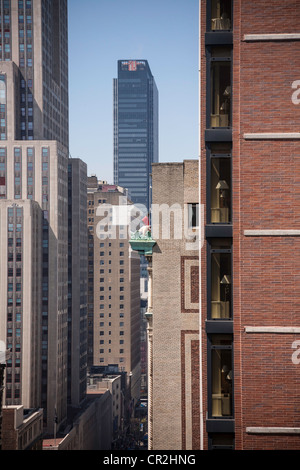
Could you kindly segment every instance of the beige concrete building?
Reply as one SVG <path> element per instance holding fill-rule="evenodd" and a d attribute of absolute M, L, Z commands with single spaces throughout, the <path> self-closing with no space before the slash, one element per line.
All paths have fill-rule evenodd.
<path fill-rule="evenodd" d="M 68 220 L 67 165 L 68 157 L 61 145 L 54 141 L 10 141 L 0 146 L 1 175 L 5 183 L 1 187 L 4 196 L 0 203 L 2 240 L 0 254 L 0 289 L 2 301 L 0 307 L 0 338 L 14 354 L 7 368 L 7 378 L 14 370 L 18 359 L 21 380 L 17 383 L 7 383 L 5 398 L 7 405 L 22 404 L 28 408 L 44 405 L 54 417 L 55 408 L 61 420 L 66 414 L 67 397 L 66 378 L 67 344 L 67 270 Z"/>
<path fill-rule="evenodd" d="M 199 383 L 199 267 L 198 248 L 199 244 L 198 175 L 198 161 L 186 160 L 182 163 L 169 163 L 153 164 L 152 169 L 153 199 L 152 212 L 151 235 L 157 244 L 153 247 L 152 264 L 153 282 L 152 289 L 153 301 L 151 321 L 152 323 L 150 357 L 151 389 L 149 395 L 150 420 L 149 427 L 151 432 L 149 443 L 154 450 L 165 449 L 193 449 L 199 430 L 198 422 L 194 422 L 194 415 L 199 406 L 199 390 L 195 384 Z"/>
<path fill-rule="evenodd" d="M 55 415 L 59 425 L 67 418 L 67 390 L 68 260 L 68 91 L 67 0 L 53 0 L 11 1 L 1 0 L 1 27 L 6 33 L 0 37 L 0 222 L 1 239 L 0 260 L 0 294 L 1 298 L 0 315 L 0 339 L 12 353 L 6 371 L 4 404 L 9 405 L 22 405 L 26 408 L 40 407 L 44 409 L 44 426 L 52 432 Z"/>
<path fill-rule="evenodd" d="M 126 207 L 128 202 L 125 190 L 115 185 L 98 184 L 96 177 L 90 177 L 88 181 L 88 201 L 87 212 L 89 235 L 89 295 L 88 316 L 90 341 L 89 345 L 90 365 L 97 366 L 103 370 L 126 373 L 132 396 L 137 400 L 140 393 L 140 263 L 139 256 L 131 250 L 128 241 L 128 225 L 116 224 L 114 217 L 114 208 L 121 206 Z"/>

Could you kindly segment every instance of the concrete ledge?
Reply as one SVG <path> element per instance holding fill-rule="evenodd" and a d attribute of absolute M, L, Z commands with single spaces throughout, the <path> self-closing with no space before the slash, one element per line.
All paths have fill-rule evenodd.
<path fill-rule="evenodd" d="M 245 140 L 274 140 L 272 139 L 281 140 L 287 140 L 300 139 L 300 134 L 299 132 L 291 133 L 280 132 L 278 133 L 245 133 L 243 136 Z"/>
<path fill-rule="evenodd" d="M 251 326 L 245 326 L 245 332 L 248 333 L 274 333 L 279 334 L 277 333 L 292 334 L 299 334 L 300 332 L 300 327 L 278 327 L 274 326 L 274 327 L 259 326 L 255 327 Z"/>
<path fill-rule="evenodd" d="M 300 428 L 288 427 L 246 427 L 246 432 L 252 434 L 300 434 Z"/>
<path fill-rule="evenodd" d="M 279 229 L 275 230 L 269 229 L 271 230 L 257 230 L 253 229 L 255 230 L 244 230 L 244 235 L 247 236 L 300 236 L 300 230 L 281 230 Z"/>
<path fill-rule="evenodd" d="M 270 33 L 268 34 L 245 34 L 243 40 L 248 42 L 255 41 L 277 41 L 296 40 L 300 40 L 300 33 Z"/>

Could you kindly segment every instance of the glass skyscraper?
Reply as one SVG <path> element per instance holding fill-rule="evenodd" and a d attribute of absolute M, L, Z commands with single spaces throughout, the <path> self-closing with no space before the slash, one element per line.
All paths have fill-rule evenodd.
<path fill-rule="evenodd" d="M 158 161 L 158 90 L 147 60 L 119 60 L 118 65 L 118 78 L 114 80 L 114 183 L 128 189 L 130 198 L 134 204 L 143 204 L 149 209 L 151 202 L 151 164 Z"/>

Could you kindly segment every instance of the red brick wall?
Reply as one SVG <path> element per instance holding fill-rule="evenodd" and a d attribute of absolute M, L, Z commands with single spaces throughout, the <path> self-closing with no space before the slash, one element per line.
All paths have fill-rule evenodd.
<path fill-rule="evenodd" d="M 14 428 L 14 410 L 3 409 L 2 433 L 2 449 L 5 450 L 18 450 L 17 434 Z"/>
<path fill-rule="evenodd" d="M 300 42 L 262 41 L 258 42 L 241 42 L 240 93 L 240 113 L 243 118 L 241 122 L 241 132 L 299 132 L 300 107 L 292 103 L 292 95 L 294 91 L 292 87 L 293 82 L 300 79 L 299 61 L 300 63 Z M 261 33 L 264 33 L 263 23 L 261 23 Z M 233 84 L 233 97 L 235 93 L 235 88 Z M 300 30 L 298 25 L 297 33 Z"/>
<path fill-rule="evenodd" d="M 272 33 L 279 32 L 284 33 L 299 32 L 299 0 L 255 0 L 251 1 L 243 0 L 238 1 L 234 0 L 235 7 L 234 14 L 234 27 L 236 27 L 241 19 L 242 29 L 242 34 L 267 33 Z M 236 14 L 239 8 L 238 3 L 241 3 L 241 14 Z"/>
<path fill-rule="evenodd" d="M 300 336 L 292 334 L 245 333 L 244 326 L 299 326 L 300 299 L 300 239 L 289 237 L 244 237 L 244 229 L 300 229 L 300 141 L 277 140 L 247 141 L 243 138 L 244 133 L 263 132 L 300 132 L 300 106 L 292 103 L 292 82 L 300 79 L 300 42 L 243 42 L 243 34 L 260 33 L 300 33 L 300 1 L 268 1 L 256 0 L 249 2 L 245 0 L 240 2 L 234 1 L 233 109 L 233 244 L 234 326 L 234 375 L 235 399 L 236 449 L 300 449 L 300 435 L 246 434 L 246 428 L 250 426 L 300 427 L 300 367 L 292 363 L 292 345 Z"/>
<path fill-rule="evenodd" d="M 300 141 L 241 141 L 241 152 L 238 158 L 234 158 L 233 165 L 239 165 L 239 176 L 235 173 L 234 188 L 240 184 L 239 191 L 240 205 L 234 209 L 234 223 L 240 221 L 243 229 L 267 229 L 271 228 L 284 229 L 300 229 L 300 174 L 299 167 Z M 300 116 L 296 122 L 300 123 Z"/>

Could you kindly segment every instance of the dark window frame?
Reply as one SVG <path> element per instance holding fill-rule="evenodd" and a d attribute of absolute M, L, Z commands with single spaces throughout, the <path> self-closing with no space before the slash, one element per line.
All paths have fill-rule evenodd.
<path fill-rule="evenodd" d="M 206 223 L 212 225 L 232 225 L 233 216 L 232 203 L 232 151 L 229 153 L 212 153 L 212 143 L 206 145 L 206 182 L 207 180 L 206 189 Z M 212 191 L 211 184 L 211 167 L 213 158 L 223 158 L 230 159 L 230 179 L 229 183 L 230 191 L 230 205 L 229 210 L 230 214 L 228 222 L 211 222 L 211 189 Z"/>
<path fill-rule="evenodd" d="M 230 248 L 212 248 L 212 244 L 215 239 L 207 239 L 207 319 L 216 322 L 226 321 L 227 322 L 233 320 L 233 287 L 232 289 L 233 283 L 233 260 L 232 239 L 231 241 Z M 212 318 L 211 310 L 212 294 L 211 296 L 212 290 L 212 280 L 211 278 L 212 274 L 212 270 L 211 259 L 213 253 L 223 253 L 231 255 L 230 259 L 231 263 L 231 284 L 230 307 L 230 314 L 229 318 Z"/>
<path fill-rule="evenodd" d="M 231 345 L 212 345 L 212 338 L 219 335 L 214 333 L 207 335 L 207 411 L 209 420 L 219 420 L 223 421 L 228 420 L 234 420 L 234 342 L 233 335 L 229 334 L 221 335 L 219 336 L 226 336 L 231 337 Z M 223 415 L 213 416 L 212 411 L 212 350 L 230 350 L 231 352 L 232 379 L 231 400 L 231 415 Z"/>
<path fill-rule="evenodd" d="M 220 130 L 228 129 L 232 129 L 232 87 L 233 79 L 232 81 L 233 69 L 233 63 L 232 58 L 233 50 L 231 45 L 227 45 L 223 47 L 230 50 L 230 57 L 226 56 L 212 57 L 212 49 L 217 46 L 207 46 L 206 49 L 206 102 L 206 128 L 215 130 L 222 129 Z M 229 118 L 229 126 L 219 126 L 217 127 L 211 126 L 211 95 L 212 91 L 211 82 L 211 72 L 212 64 L 217 62 L 230 62 L 230 74 L 231 100 Z"/>
<path fill-rule="evenodd" d="M 212 0 L 211 0 L 207 2 L 206 13 L 206 29 L 208 32 L 212 32 L 218 34 L 219 34 L 225 31 L 229 31 L 232 32 L 233 28 L 234 15 L 233 14 L 233 0 L 231 0 L 231 26 L 229 30 L 224 29 L 222 30 L 214 30 L 211 28 L 212 12 Z"/>

